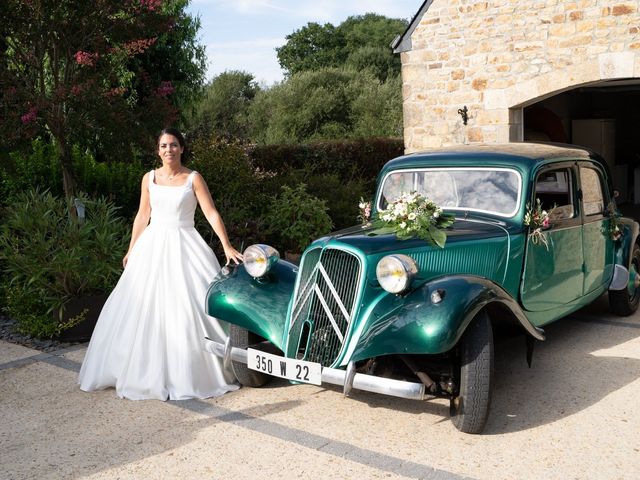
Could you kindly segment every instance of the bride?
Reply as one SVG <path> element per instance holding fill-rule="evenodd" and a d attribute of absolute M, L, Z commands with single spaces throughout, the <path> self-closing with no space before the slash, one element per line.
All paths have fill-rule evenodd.
<path fill-rule="evenodd" d="M 207 186 L 200 174 L 185 167 L 182 162 L 185 145 L 184 137 L 177 129 L 167 128 L 159 134 L 157 148 L 163 166 L 145 174 L 142 179 L 140 205 L 134 221 L 129 249 L 123 260 L 124 271 L 104 306 L 91 339 L 79 376 L 80 388 L 86 392 L 114 386 L 119 397 L 137 400 L 141 399 L 178 400 L 216 396 L 238 388 L 231 373 L 223 369 L 219 359 L 202 350 L 201 343 L 204 335 L 224 343 L 226 334 L 219 322 L 204 312 L 205 293 L 210 282 L 221 268 L 210 248 L 194 228 L 194 213 L 198 203 L 222 244 L 227 262 L 241 262 L 242 256 L 230 243 L 221 217 L 214 204 Z"/>

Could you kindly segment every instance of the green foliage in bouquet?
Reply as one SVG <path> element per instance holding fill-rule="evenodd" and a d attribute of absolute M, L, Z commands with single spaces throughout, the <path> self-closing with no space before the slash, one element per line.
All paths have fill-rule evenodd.
<path fill-rule="evenodd" d="M 446 232 L 443 230 L 453 224 L 456 218 L 452 215 L 444 213 L 441 207 L 430 200 L 416 193 L 416 192 L 402 194 L 398 199 L 390 203 L 385 210 L 378 211 L 371 223 L 376 229 L 371 234 L 395 233 L 398 239 L 403 240 L 416 237 L 423 239 L 433 245 L 444 248 L 446 241 Z"/>

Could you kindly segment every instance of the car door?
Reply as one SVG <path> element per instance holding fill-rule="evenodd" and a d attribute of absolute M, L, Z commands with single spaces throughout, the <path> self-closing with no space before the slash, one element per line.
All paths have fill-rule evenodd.
<path fill-rule="evenodd" d="M 523 276 L 521 284 L 521 301 L 526 310 L 537 312 L 558 308 L 577 299 L 582 296 L 584 286 L 582 230 L 582 220 L 578 200 L 578 186 L 577 167 L 575 163 L 566 163 L 542 169 L 536 175 L 530 205 L 535 205 L 536 199 L 541 200 L 542 208 L 549 213 L 550 227 L 542 231 L 546 239 L 546 245 L 541 242 L 536 243 L 530 234 L 527 240 Z"/>
<path fill-rule="evenodd" d="M 609 224 L 610 220 L 607 214 L 607 207 L 609 200 L 603 171 L 594 164 L 582 161 L 579 165 L 580 194 L 582 206 L 583 226 L 584 276 L 583 294 L 587 294 L 607 285 L 613 273 L 614 263 L 614 246 L 609 234 Z"/>

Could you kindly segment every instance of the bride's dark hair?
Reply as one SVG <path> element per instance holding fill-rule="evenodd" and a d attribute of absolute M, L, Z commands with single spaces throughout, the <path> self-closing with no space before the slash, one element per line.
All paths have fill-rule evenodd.
<path fill-rule="evenodd" d="M 177 129 L 172 127 L 166 127 L 159 133 L 157 137 L 156 146 L 159 147 L 160 138 L 164 135 L 170 135 L 175 137 L 178 141 L 180 145 L 184 150 L 181 157 L 181 162 L 183 165 L 187 163 L 188 159 L 188 150 L 186 145 L 186 141 L 183 134 Z"/>

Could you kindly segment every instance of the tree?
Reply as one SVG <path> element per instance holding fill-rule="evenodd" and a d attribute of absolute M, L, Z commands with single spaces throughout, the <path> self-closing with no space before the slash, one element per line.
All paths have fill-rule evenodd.
<path fill-rule="evenodd" d="M 401 134 L 402 116 L 400 81 L 382 83 L 371 73 L 342 68 L 325 68 L 317 70 L 301 72 L 293 75 L 286 81 L 258 93 L 249 108 L 251 139 L 260 144 L 295 143 L 326 139 L 354 138 L 364 136 L 396 136 Z"/>
<path fill-rule="evenodd" d="M 351 16 L 337 27 L 329 23 L 322 26 L 316 23 L 310 23 L 286 37 L 287 41 L 283 46 L 276 49 L 280 65 L 289 76 L 306 70 L 315 70 L 327 67 L 339 67 L 345 64 L 361 68 L 371 68 L 378 78 L 383 81 L 390 75 L 399 75 L 401 65 L 399 57 L 391 51 L 390 44 L 395 37 L 403 32 L 407 25 L 407 21 L 399 19 L 392 19 L 379 15 L 370 13 L 362 16 Z"/>
<path fill-rule="evenodd" d="M 345 60 L 346 56 L 344 50 L 345 43 L 341 33 L 330 23 L 323 25 L 310 21 L 307 25 L 285 37 L 287 41 L 282 47 L 276 48 L 278 59 L 281 67 L 290 75 L 308 70 L 315 70 L 326 67 L 337 67 Z"/>
<path fill-rule="evenodd" d="M 368 82 L 362 89 L 351 105 L 351 113 L 353 121 L 352 137 L 357 138 L 380 137 L 402 137 L 403 122 L 402 99 L 402 81 L 400 76 L 389 77 L 386 82 Z"/>
<path fill-rule="evenodd" d="M 14 143 L 20 138 L 48 134 L 57 148 L 62 169 L 65 194 L 70 197 L 76 189 L 71 154 L 72 145 L 96 146 L 121 157 L 131 152 L 161 126 L 178 118 L 178 109 L 174 98 L 178 92 L 191 92 L 202 81 L 205 66 L 203 52 L 193 41 L 199 22 L 184 15 L 186 0 L 132 0 L 124 1 L 102 0 L 6 0 L 0 30 L 0 126 L 3 132 L 12 132 L 13 138 L 4 139 Z"/>
<path fill-rule="evenodd" d="M 249 127 L 248 122 L 248 107 L 260 89 L 252 74 L 240 71 L 226 71 L 215 77 L 209 84 L 205 86 L 203 98 L 195 108 L 194 115 L 190 122 L 192 134 L 198 136 L 208 136 L 212 134 L 243 139 L 247 139 Z"/>

